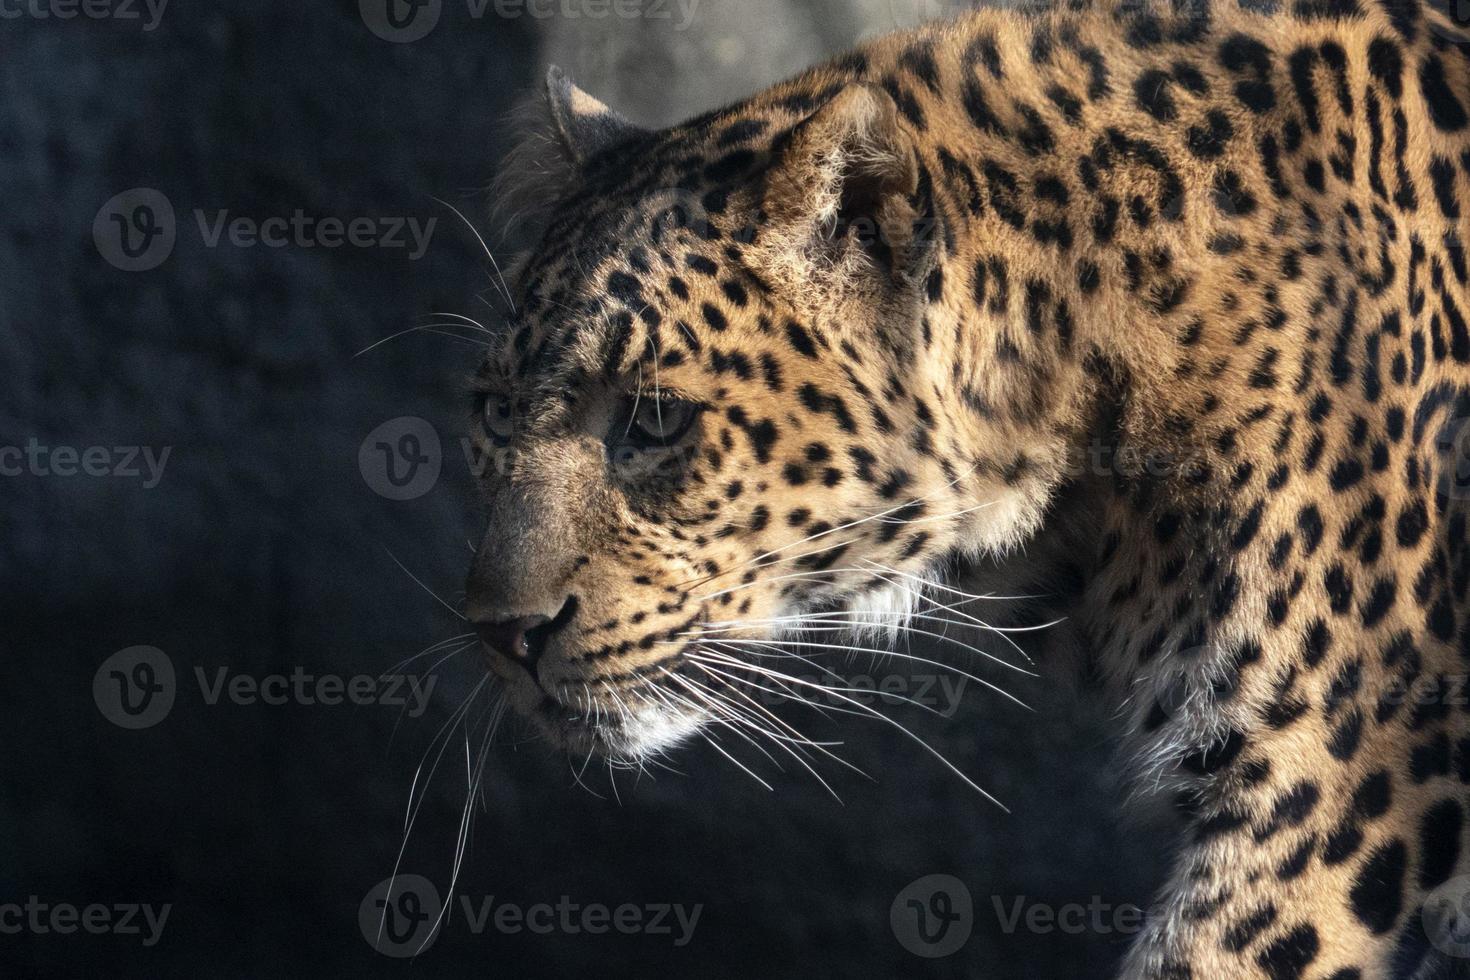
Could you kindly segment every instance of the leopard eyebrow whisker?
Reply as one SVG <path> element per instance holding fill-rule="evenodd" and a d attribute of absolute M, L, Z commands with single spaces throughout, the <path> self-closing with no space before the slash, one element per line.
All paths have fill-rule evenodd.
<path fill-rule="evenodd" d="M 660 378 L 660 354 L 655 333 L 651 330 L 646 330 L 646 337 L 647 345 L 652 351 L 652 357 L 651 362 L 653 366 L 655 407 L 660 430 L 663 431 L 662 408 L 662 394 Z M 649 303 L 640 310 L 635 319 L 641 320 L 644 313 L 653 306 Z M 641 376 L 641 363 L 640 365 L 640 378 Z"/>
<path fill-rule="evenodd" d="M 448 312 L 435 312 L 426 315 L 426 318 L 438 317 L 442 317 L 453 320 L 459 321 L 484 333 L 494 335 L 494 333 L 482 323 L 470 317 L 460 314 Z"/>
<path fill-rule="evenodd" d="M 513 317 L 518 314 L 514 301 L 506 284 L 500 267 L 493 253 L 477 228 L 458 208 L 446 201 L 435 197 L 435 201 L 451 210 L 475 236 L 490 262 L 495 274 L 495 281 L 501 294 L 504 297 Z"/>
<path fill-rule="evenodd" d="M 431 323 L 415 326 L 395 333 L 372 344 L 353 355 L 354 359 L 362 356 L 396 339 L 416 333 L 429 333 L 441 336 L 474 346 L 489 349 L 493 347 L 491 343 L 457 334 L 451 333 L 440 327 L 460 327 L 464 325 L 452 323 Z"/>

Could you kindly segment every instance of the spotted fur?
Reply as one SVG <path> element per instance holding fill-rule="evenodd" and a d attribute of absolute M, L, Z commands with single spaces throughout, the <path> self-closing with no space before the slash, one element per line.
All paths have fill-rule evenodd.
<path fill-rule="evenodd" d="M 648 692 L 673 688 L 705 622 L 748 621 L 745 637 L 768 638 L 770 620 L 815 608 L 893 609 L 907 600 L 903 583 L 940 575 L 961 558 L 1028 586 L 1006 555 L 1025 544 L 1086 651 L 1085 674 L 1122 710 L 1139 782 L 1175 800 L 1188 825 L 1162 900 L 1123 966 L 1127 978 L 1402 978 L 1450 970 L 1419 924 L 1425 897 L 1466 869 L 1470 549 L 1463 439 L 1470 416 L 1470 294 L 1464 245 L 1470 217 L 1470 40 L 1446 10 L 1412 0 L 1211 0 L 1167 4 L 1100 1 L 1039 10 L 981 10 L 951 23 L 882 39 L 742 103 L 661 132 L 639 130 L 553 73 L 550 89 L 560 177 L 528 181 L 522 196 L 552 202 L 541 243 L 515 275 L 515 315 L 479 373 L 484 390 L 514 407 L 515 429 L 486 483 L 490 526 L 470 580 L 470 615 L 480 623 L 541 616 L 534 664 L 491 658 L 522 708 L 566 745 L 637 755 L 670 746 L 704 719 Z M 700 409 L 690 434 L 631 469 L 613 458 L 627 398 L 673 397 Z"/>

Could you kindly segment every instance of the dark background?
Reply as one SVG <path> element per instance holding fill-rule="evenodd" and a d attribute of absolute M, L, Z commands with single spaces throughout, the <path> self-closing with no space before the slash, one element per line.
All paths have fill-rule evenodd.
<path fill-rule="evenodd" d="M 459 917 L 414 961 L 375 953 L 358 927 L 358 904 L 395 867 L 413 775 L 434 734 L 482 675 L 472 652 L 443 664 L 429 713 L 400 720 L 393 707 L 205 703 L 194 668 L 243 674 L 373 675 L 458 630 L 455 619 L 396 564 L 453 603 L 475 532 L 470 472 L 458 447 L 474 347 L 423 333 L 357 352 L 442 310 L 490 318 L 484 253 L 435 197 L 456 204 L 508 251 L 525 229 L 491 230 L 487 189 L 512 133 L 506 115 L 530 96 L 551 59 L 634 118 L 656 125 L 753 90 L 869 33 L 915 23 L 942 3 L 703 0 L 685 30 L 645 19 L 469 17 L 464 0 L 447 0 L 435 31 L 414 43 L 390 43 L 368 31 L 356 0 L 173 2 L 151 32 L 134 20 L 0 19 L 0 445 L 172 447 L 163 480 L 28 474 L 0 477 L 0 685 L 0 901 L 172 903 L 158 946 L 121 936 L 0 935 L 0 975 L 51 975 L 83 969 L 138 976 L 635 975 L 667 970 L 699 975 L 1107 977 L 1127 935 L 1003 932 L 995 904 L 1148 903 L 1163 856 L 1114 816 L 1119 796 L 1101 726 L 1060 693 L 1052 676 L 1010 686 L 1042 709 L 1033 715 L 976 689 L 948 720 L 890 708 L 1013 809 L 1005 815 L 895 731 L 868 724 L 813 728 L 874 779 L 823 766 L 841 805 L 805 774 L 738 753 L 774 787 L 770 793 L 701 743 L 672 760 L 683 774 L 619 775 L 616 796 L 595 762 L 579 787 L 570 761 L 507 724 L 493 749 L 457 894 L 515 903 L 702 903 L 693 941 L 677 949 L 669 936 L 472 935 Z M 438 217 L 428 254 L 411 262 L 405 249 L 207 246 L 193 211 L 243 216 Z M 140 643 L 164 650 L 180 675 L 176 705 L 159 725 L 133 732 L 111 725 L 93 700 L 92 677 L 111 653 Z M 403 415 L 426 418 L 444 438 L 443 475 L 430 493 L 408 502 L 380 497 L 359 472 L 358 449 L 373 428 Z M 957 876 L 974 898 L 973 936 L 958 954 L 932 961 L 906 952 L 889 924 L 889 906 L 908 883 L 932 873 Z M 104 201 L 137 186 L 159 190 L 176 210 L 177 246 L 157 269 L 128 273 L 103 260 L 91 228 Z M 463 747 L 456 741 L 429 789 L 401 866 L 447 890 L 465 791 Z"/>

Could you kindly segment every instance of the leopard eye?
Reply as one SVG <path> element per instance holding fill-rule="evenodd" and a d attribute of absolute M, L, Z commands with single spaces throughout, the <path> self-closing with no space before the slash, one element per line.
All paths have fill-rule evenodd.
<path fill-rule="evenodd" d="M 516 413 L 514 403 L 509 397 L 492 394 L 485 399 L 483 411 L 483 422 L 488 437 L 498 445 L 503 446 L 510 442 L 513 434 Z"/>
<path fill-rule="evenodd" d="M 624 441 L 640 448 L 646 448 L 673 445 L 688 433 L 698 415 L 698 406 L 692 403 L 675 399 L 659 399 L 644 397 L 636 400 L 626 427 L 627 433 Z"/>

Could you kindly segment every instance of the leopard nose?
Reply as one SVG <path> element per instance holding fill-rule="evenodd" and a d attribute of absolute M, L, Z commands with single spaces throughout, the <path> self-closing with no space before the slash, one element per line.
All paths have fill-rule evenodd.
<path fill-rule="evenodd" d="M 487 648 L 533 672 L 551 637 L 565 627 L 576 614 L 578 603 L 575 596 L 569 596 L 554 617 L 539 614 L 508 618 L 497 618 L 493 616 L 471 617 L 477 634 Z"/>
<path fill-rule="evenodd" d="M 551 621 L 548 616 L 536 615 L 498 621 L 476 623 L 475 628 L 482 642 L 492 650 L 513 661 L 532 666 L 540 654 L 544 642 L 532 645 L 531 638 L 535 629 Z"/>

